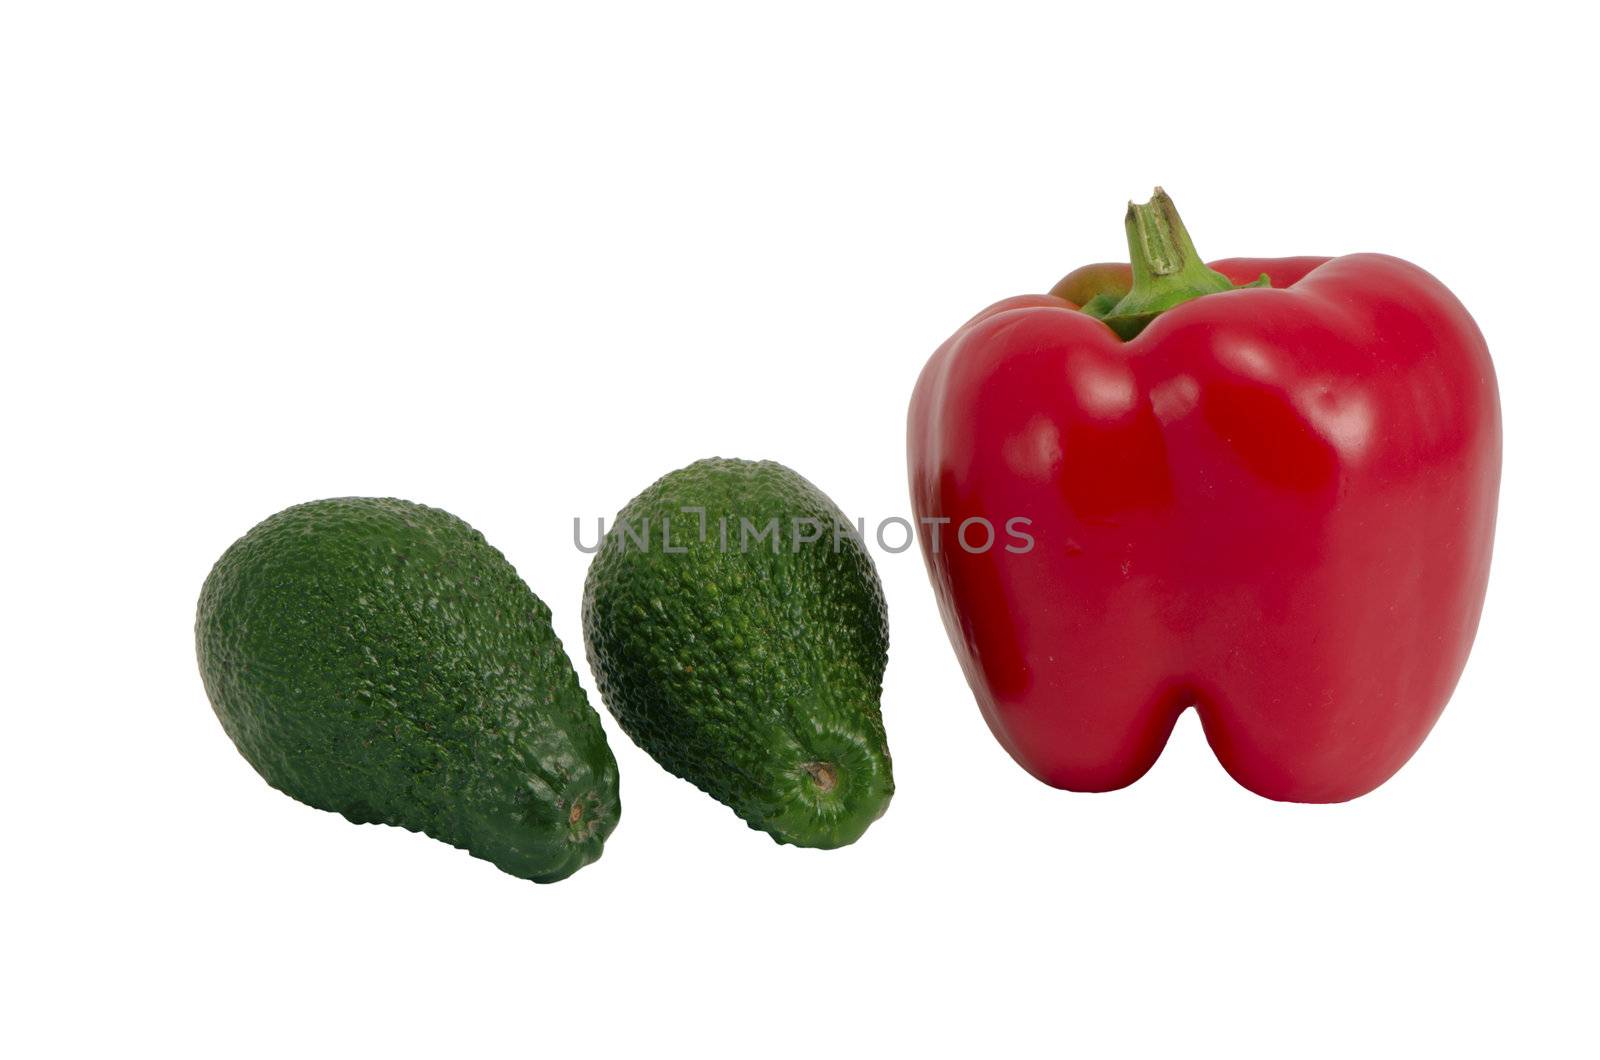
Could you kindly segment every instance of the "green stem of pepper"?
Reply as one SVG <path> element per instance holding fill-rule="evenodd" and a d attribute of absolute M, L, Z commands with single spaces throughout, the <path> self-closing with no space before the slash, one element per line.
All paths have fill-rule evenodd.
<path fill-rule="evenodd" d="M 1132 276 L 1132 289 L 1112 306 L 1088 304 L 1083 310 L 1101 319 L 1126 341 L 1136 336 L 1160 313 L 1182 303 L 1204 295 L 1248 287 L 1270 286 L 1267 275 L 1248 285 L 1235 285 L 1230 279 L 1204 265 L 1170 197 L 1157 186 L 1149 203 L 1129 204 L 1125 222 L 1129 247 Z"/>

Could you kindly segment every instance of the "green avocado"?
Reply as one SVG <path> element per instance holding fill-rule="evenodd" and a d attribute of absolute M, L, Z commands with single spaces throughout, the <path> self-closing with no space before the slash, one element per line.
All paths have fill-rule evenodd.
<path fill-rule="evenodd" d="M 396 499 L 340 498 L 297 505 L 266 519 L 228 549 L 212 569 L 201 592 L 195 629 L 199 667 L 213 710 L 240 752 L 270 785 L 311 806 L 340 813 L 353 822 L 390 824 L 425 833 L 536 883 L 561 880 L 597 858 L 620 813 L 616 764 L 598 720 L 550 623 L 551 613 L 480 533 L 447 512 Z"/>
<path fill-rule="evenodd" d="M 587 654 L 604 702 L 629 736 L 669 771 L 690 781 L 782 844 L 829 848 L 851 844 L 885 811 L 893 792 L 891 762 L 879 705 L 888 644 L 886 605 L 874 565 L 850 522 L 830 500 L 799 474 L 777 463 L 711 459 L 668 474 L 623 508 L 592 563 L 586 580 L 583 615 Z"/>

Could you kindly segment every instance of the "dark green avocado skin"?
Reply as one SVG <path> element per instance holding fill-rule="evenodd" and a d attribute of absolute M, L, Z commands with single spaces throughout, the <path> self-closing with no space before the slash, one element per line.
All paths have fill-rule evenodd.
<path fill-rule="evenodd" d="M 592 563 L 586 580 L 583 615 L 587 656 L 606 705 L 629 736 L 668 770 L 693 783 L 779 842 L 827 849 L 852 843 L 885 811 L 893 792 L 891 762 L 879 705 L 888 644 L 887 611 L 875 567 L 861 542 L 848 532 L 834 549 L 834 526 L 852 526 L 836 505 L 800 475 L 778 463 L 711 459 L 665 475 L 623 509 Z M 769 539 L 743 547 L 741 518 L 758 532 L 775 516 L 783 533 L 776 554 Z M 817 519 L 823 536 L 796 549 L 791 520 Z M 643 550 L 636 540 L 646 518 L 649 537 Z M 664 518 L 673 550 L 663 548 Z M 705 509 L 704 536 L 699 515 L 684 508 Z"/>
<path fill-rule="evenodd" d="M 598 720 L 551 625 L 549 610 L 481 534 L 450 513 L 397 499 L 343 498 L 300 504 L 266 519 L 228 549 L 212 569 L 201 592 L 195 628 L 199 666 L 214 712 L 241 753 L 270 785 L 311 806 L 340 813 L 353 822 L 390 824 L 425 833 L 536 883 L 561 880 L 598 857 L 620 814 L 617 768 Z"/>

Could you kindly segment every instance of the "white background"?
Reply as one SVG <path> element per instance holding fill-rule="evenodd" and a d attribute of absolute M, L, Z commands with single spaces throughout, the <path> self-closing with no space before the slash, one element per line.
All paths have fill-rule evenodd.
<path fill-rule="evenodd" d="M 7 4 L 0 26 L 0 322 L 5 473 L 5 1051 L 10 1055 L 850 1055 L 1596 1055 L 1594 394 L 1597 387 L 1592 27 L 1580 5 L 990 4 L 961 15 L 933 6 L 280 3 Z M 450 509 L 486 532 L 548 603 L 585 682 L 578 603 L 588 559 L 572 547 L 572 517 L 608 516 L 661 473 L 706 455 L 781 459 L 812 479 L 855 516 L 907 515 L 902 418 L 920 364 L 967 315 L 1008 294 L 1043 290 L 1076 264 L 1123 257 L 1122 206 L 1157 182 L 1173 193 L 1205 255 L 1391 252 L 1430 268 L 1474 311 L 1498 362 L 1507 435 L 1500 532 L 1485 620 L 1457 696 L 1419 755 L 1377 793 L 1344 806 L 1275 805 L 1238 788 L 1215 763 L 1191 714 L 1147 778 L 1114 795 L 1068 795 L 1033 782 L 991 739 L 959 674 L 917 554 L 878 555 L 893 624 L 884 702 L 899 794 L 858 845 L 834 853 L 781 848 L 636 750 L 607 717 L 626 809 L 602 860 L 564 883 L 540 888 L 414 833 L 351 824 L 272 792 L 234 751 L 207 706 L 192 654 L 193 604 L 212 560 L 255 522 L 291 503 L 338 494 L 397 495 Z"/>

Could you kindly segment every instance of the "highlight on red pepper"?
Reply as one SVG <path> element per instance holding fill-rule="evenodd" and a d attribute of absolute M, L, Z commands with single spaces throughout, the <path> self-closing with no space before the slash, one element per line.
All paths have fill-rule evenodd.
<path fill-rule="evenodd" d="M 1108 791 L 1134 782 L 1154 764 L 1181 712 L 1194 706 L 1220 763 L 1244 787 L 1274 800 L 1342 802 L 1377 788 L 1414 754 L 1438 718 L 1462 673 L 1478 624 L 1489 572 L 1501 463 L 1501 422 L 1495 374 L 1483 337 L 1462 304 L 1427 271 L 1385 254 L 1201 261 L 1170 199 L 1158 188 L 1150 203 L 1128 206 L 1129 264 L 1092 264 L 1068 274 L 1047 294 L 1008 298 L 972 318 L 931 357 L 918 380 L 908 414 L 908 465 L 921 545 L 950 638 L 985 718 L 1004 748 L 1040 781 L 1075 791 Z M 937 527 L 1027 517 L 1036 547 L 1022 555 L 938 547 Z"/>

